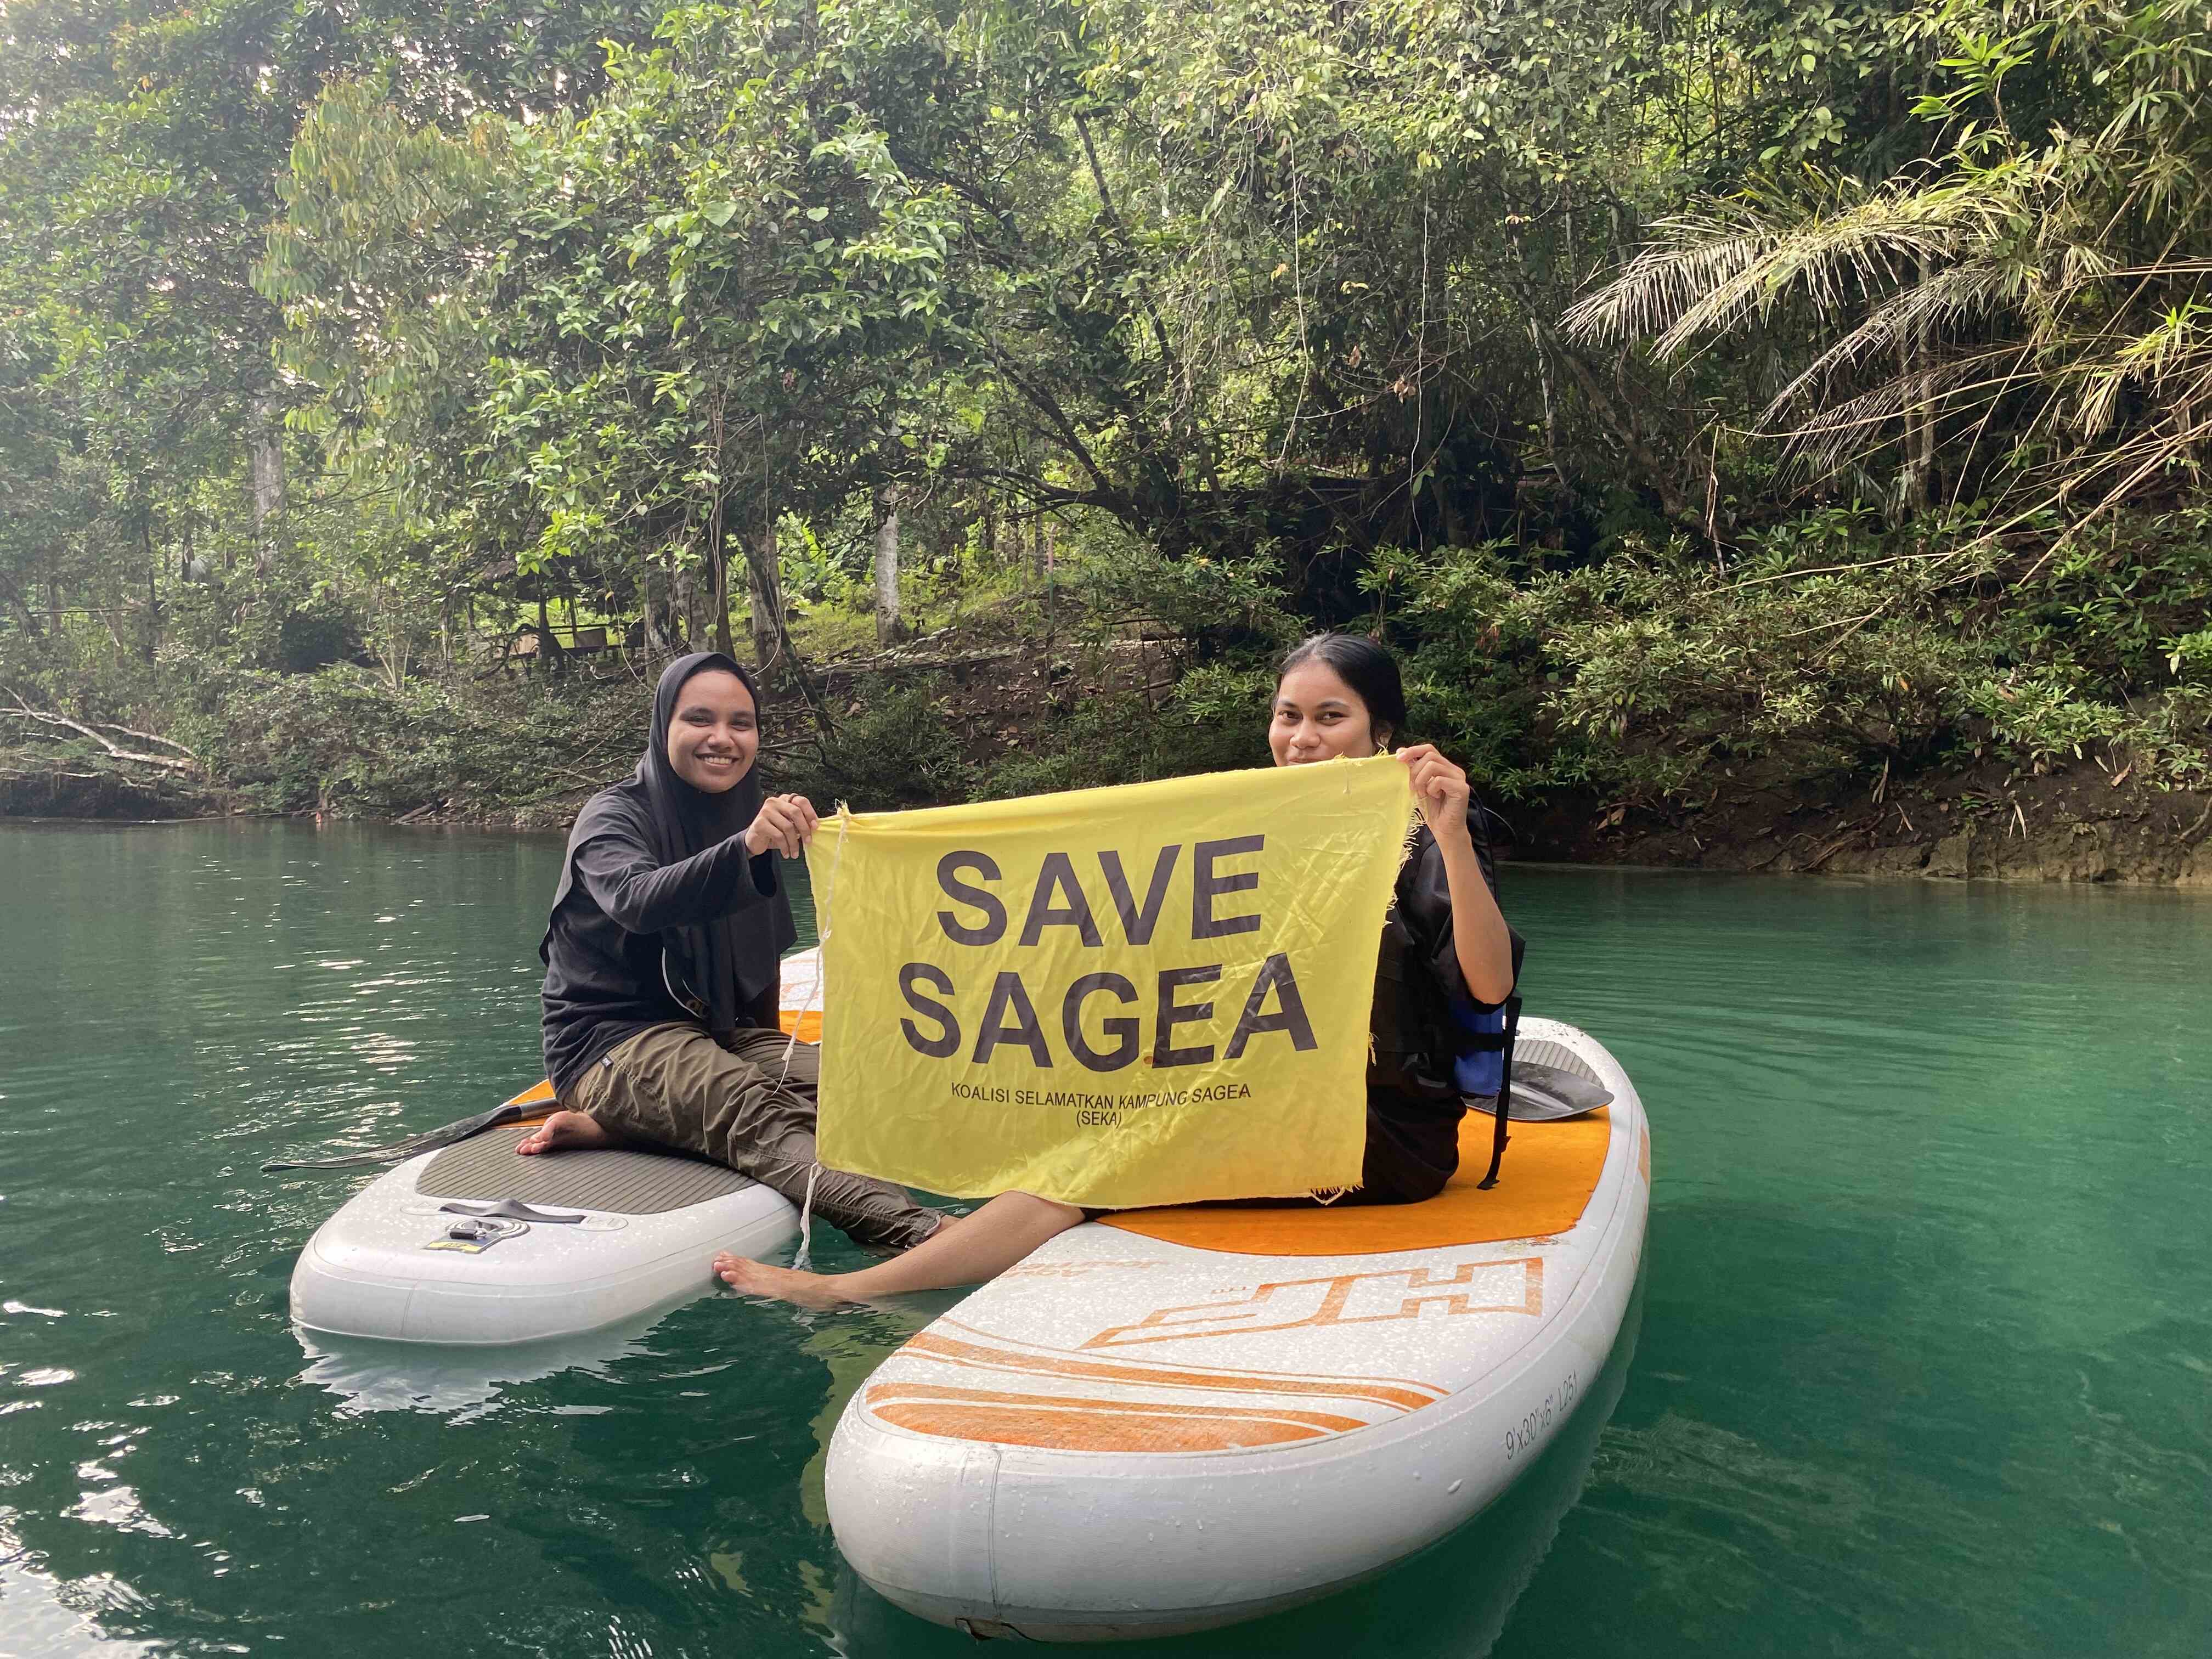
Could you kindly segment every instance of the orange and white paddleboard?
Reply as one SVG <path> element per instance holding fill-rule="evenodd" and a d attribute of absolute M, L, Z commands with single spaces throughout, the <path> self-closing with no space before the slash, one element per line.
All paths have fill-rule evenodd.
<path fill-rule="evenodd" d="M 1126 1212 L 1065 1232 L 912 1338 L 850 1400 L 829 1450 L 826 1496 L 839 1547 L 864 1581 L 909 1612 L 975 1633 L 1073 1640 L 1156 1636 L 1225 1625 L 1313 1599 L 1384 1570 L 1475 1515 L 1534 1461 L 1600 1373 L 1627 1310 L 1641 1257 L 1649 1193 L 1649 1128 L 1634 1086 L 1603 1045 L 1571 1025 L 1529 1018 L 1522 1024 L 1518 1054 L 1601 1083 L 1613 1103 L 1578 1120 L 1516 1123 L 1498 1186 L 1479 1192 L 1493 1121 L 1469 1114 L 1461 1174 L 1436 1200 L 1397 1207 L 1188 1207 Z"/>

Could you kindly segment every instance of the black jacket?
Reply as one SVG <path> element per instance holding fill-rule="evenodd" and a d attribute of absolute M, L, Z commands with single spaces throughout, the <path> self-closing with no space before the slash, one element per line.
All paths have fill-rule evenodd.
<path fill-rule="evenodd" d="M 1450 999 L 1462 995 L 1479 1011 L 1498 1006 L 1480 1002 L 1468 991 L 1457 960 L 1450 896 L 1442 853 L 1425 824 L 1418 830 L 1398 878 L 1395 895 L 1382 934 L 1371 1020 L 1372 1053 L 1368 1074 L 1370 1088 L 1450 1106 L 1455 1121 L 1458 1096 L 1452 1064 L 1459 1040 L 1450 1013 Z M 1494 897 L 1497 890 L 1494 865 L 1484 837 L 1475 838 L 1478 862 Z M 1518 979 L 1525 951 L 1525 941 L 1510 928 L 1514 976 Z"/>
<path fill-rule="evenodd" d="M 547 969 L 542 996 L 544 1056 L 556 1091 L 564 1094 L 585 1069 L 627 1037 L 652 1024 L 691 1018 L 720 1038 L 745 1025 L 774 1026 L 780 986 L 779 958 L 797 937 L 773 853 L 750 858 L 741 840 L 763 800 L 757 768 L 725 792 L 694 788 L 672 769 L 665 756 L 668 735 L 685 683 L 703 672 L 727 672 L 743 682 L 758 709 L 759 691 L 744 668 L 722 653 L 702 652 L 670 663 L 659 679 L 647 744 L 632 777 L 593 796 L 576 818 L 540 951 Z"/>
<path fill-rule="evenodd" d="M 662 866 L 642 839 L 614 820 L 570 851 L 570 880 L 552 914 L 541 951 L 547 968 L 542 995 L 542 1032 L 545 1064 L 556 1091 L 564 1097 L 577 1078 L 614 1047 L 649 1025 L 676 1021 L 704 1022 L 704 1006 L 666 957 L 663 934 L 672 929 L 719 917 L 738 919 L 782 950 L 796 937 L 787 899 L 781 890 L 776 853 L 750 857 L 738 837 L 674 864 Z M 774 972 L 739 1009 L 738 1024 L 768 1026 L 775 1023 L 780 978 Z"/>

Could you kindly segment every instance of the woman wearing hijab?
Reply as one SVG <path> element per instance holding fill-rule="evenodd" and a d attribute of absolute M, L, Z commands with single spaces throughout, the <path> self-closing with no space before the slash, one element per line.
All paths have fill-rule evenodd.
<path fill-rule="evenodd" d="M 632 777 L 593 796 L 576 818 L 540 954 L 547 965 L 542 998 L 544 1056 L 562 1109 L 516 1149 L 525 1155 L 641 1139 L 704 1154 L 768 1186 L 813 1211 L 866 1247 L 902 1252 L 937 1233 L 947 1219 L 891 1185 L 816 1165 L 817 1050 L 789 1042 L 778 1028 L 781 956 L 796 935 L 777 867 L 781 858 L 798 855 L 817 825 L 812 806 L 796 793 L 763 798 L 755 768 L 759 745 L 757 690 L 747 672 L 725 654 L 706 652 L 672 662 L 657 684 L 650 739 Z"/>

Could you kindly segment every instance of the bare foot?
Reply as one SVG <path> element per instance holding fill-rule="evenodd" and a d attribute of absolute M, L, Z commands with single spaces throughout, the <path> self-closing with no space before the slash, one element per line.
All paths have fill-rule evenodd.
<path fill-rule="evenodd" d="M 804 1307 L 823 1309 L 836 1307 L 854 1299 L 837 1288 L 836 1279 L 828 1276 L 775 1267 L 725 1251 L 714 1257 L 713 1269 L 726 1284 L 745 1294 L 787 1301 Z"/>
<path fill-rule="evenodd" d="M 564 1109 L 555 1112 L 536 1132 L 520 1139 L 515 1149 L 518 1154 L 532 1155 L 562 1150 L 574 1150 L 611 1146 L 619 1144 L 615 1137 L 586 1113 Z"/>

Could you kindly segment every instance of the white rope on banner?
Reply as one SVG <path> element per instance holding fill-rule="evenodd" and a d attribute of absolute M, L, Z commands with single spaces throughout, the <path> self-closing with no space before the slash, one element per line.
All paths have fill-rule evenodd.
<path fill-rule="evenodd" d="M 851 815 L 848 806 L 840 801 L 837 816 L 838 834 L 824 890 L 816 897 L 816 918 L 817 936 L 816 971 L 805 1006 L 795 1012 L 787 1041 L 779 1081 L 787 1079 L 799 1037 L 798 1033 L 805 1012 L 818 1012 L 817 1005 L 823 994 L 823 983 L 820 951 L 831 937 L 834 892 Z"/>
<path fill-rule="evenodd" d="M 816 1182 L 822 1167 L 817 1160 L 811 1166 L 804 1202 L 801 1208 L 799 1236 L 797 1249 L 792 1265 L 794 1271 L 811 1272 L 811 1209 L 814 1198 Z"/>
<path fill-rule="evenodd" d="M 787 1041 L 779 1081 L 787 1081 L 799 1038 L 798 1032 L 805 1012 L 815 1012 L 823 990 L 823 977 L 819 953 L 831 935 L 834 892 L 851 815 L 848 807 L 841 801 L 838 809 L 838 835 L 823 891 L 817 898 L 817 959 L 813 981 L 804 1006 L 795 1012 Z M 792 1267 L 797 1271 L 811 1271 L 811 1212 L 817 1182 L 822 1167 L 817 1158 L 811 1166 L 800 1218 L 799 1241 Z"/>

